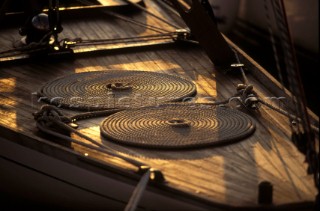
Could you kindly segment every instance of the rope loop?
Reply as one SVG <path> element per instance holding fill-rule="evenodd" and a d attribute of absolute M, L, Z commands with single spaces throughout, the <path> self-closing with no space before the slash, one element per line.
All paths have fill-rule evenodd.
<path fill-rule="evenodd" d="M 258 99 L 257 94 L 254 90 L 254 89 L 253 85 L 249 84 L 239 84 L 238 83 L 236 96 L 238 96 L 241 103 L 247 108 L 254 110 L 258 110 L 260 106 L 259 105 L 259 97 Z"/>
<path fill-rule="evenodd" d="M 45 126 L 49 127 L 57 124 L 54 124 L 58 122 L 65 124 L 71 124 L 72 122 L 72 120 L 64 115 L 62 113 L 59 109 L 53 106 L 49 105 L 43 105 L 40 110 L 40 111 L 33 113 L 34 119 L 39 123 Z"/>

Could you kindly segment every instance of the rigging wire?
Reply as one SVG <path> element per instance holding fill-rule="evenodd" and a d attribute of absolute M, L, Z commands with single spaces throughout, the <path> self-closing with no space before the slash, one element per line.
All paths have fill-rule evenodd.
<path fill-rule="evenodd" d="M 275 37 L 272 27 L 271 17 L 269 13 L 271 13 L 270 12 L 267 0 L 264 0 L 264 5 L 265 13 L 267 21 L 267 26 L 269 33 L 269 38 L 271 42 L 274 58 L 276 66 L 276 68 L 279 80 L 280 80 L 281 88 L 283 92 L 284 96 L 286 93 L 283 76 L 282 69 L 280 65 L 280 60 L 278 54 L 279 53 L 277 49 Z M 292 115 L 287 115 L 285 114 L 288 118 L 290 129 L 291 127 L 291 132 L 294 132 L 295 128 L 294 130 L 293 122 L 298 119 L 296 116 Z M 283 104 L 286 106 L 287 110 L 289 106 L 286 104 Z M 300 127 L 299 127 L 295 130 L 300 130 Z M 291 99 L 292 97 L 292 92 L 291 94 Z"/>
<path fill-rule="evenodd" d="M 124 210 L 125 211 L 135 211 L 137 208 L 138 204 L 142 197 L 145 190 L 146 190 L 148 183 L 150 180 L 151 175 L 151 171 L 149 169 L 141 178 L 139 182 L 134 190 L 131 197 Z"/>
<path fill-rule="evenodd" d="M 70 127 L 66 127 L 66 123 L 62 123 L 58 120 L 54 119 L 52 121 L 56 124 L 60 126 L 65 128 L 65 129 L 78 135 L 79 136 L 88 140 L 92 143 L 98 146 L 98 148 L 75 140 L 70 138 L 69 141 L 88 147 L 92 149 L 98 150 L 104 153 L 110 154 L 113 156 L 119 157 L 119 154 L 113 154 L 113 152 L 108 151 L 113 149 L 106 148 L 105 150 L 105 146 L 84 135 L 76 130 Z M 119 39 L 91 40 L 82 40 L 83 43 L 79 43 L 79 45 L 88 45 L 92 43 L 97 43 L 95 44 L 109 42 L 109 43 L 113 42 L 114 43 L 123 41 L 132 42 L 137 41 L 134 39 L 139 39 L 137 38 L 117 38 Z M 159 35 L 158 35 L 139 37 L 140 38 L 156 39 L 162 37 L 167 37 L 171 38 L 171 33 L 164 33 Z M 38 121 L 37 125 L 40 129 L 44 131 L 57 137 L 62 137 L 62 135 L 55 134 L 55 132 L 50 132 L 46 129 L 42 123 L 41 125 Z M 244 85 L 249 83 L 244 71 L 243 68 L 239 68 L 241 69 L 241 73 L 244 81 Z M 134 160 L 127 159 L 127 157 L 121 157 L 120 155 L 120 158 L 132 163 L 141 165 L 141 163 L 136 163 L 136 161 Z M 133 20 L 127 21 L 129 20 L 125 17 L 120 15 L 118 18 L 129 22 Z M 238 62 L 240 62 L 239 56 L 238 55 L 236 51 L 235 54 Z M 119 14 L 109 13 L 107 14 L 111 15 L 110 14 L 115 17 Z M 163 32 L 161 32 L 154 29 L 154 27 L 153 26 L 153 30 L 158 32 L 161 33 Z M 281 112 L 284 113 L 282 114 L 288 115 L 288 113 Z M 78 116 L 76 117 L 72 117 L 75 118 L 81 118 Z M 143 23 L 142 25 L 139 26 L 143 26 Z"/>
<path fill-rule="evenodd" d="M 280 60 L 278 54 L 277 45 L 276 47 L 276 42 L 272 27 L 270 12 L 269 7 L 267 1 L 268 0 L 264 0 L 264 5 L 265 13 L 267 21 L 267 26 L 269 33 L 269 37 L 272 45 L 272 49 L 274 54 L 274 58 L 276 63 L 276 67 L 279 79 L 281 83 L 281 87 L 285 94 L 285 89 L 284 82 L 282 74 L 282 70 L 280 66 Z"/>
<path fill-rule="evenodd" d="M 104 13 L 111 16 L 127 22 L 132 23 L 141 27 L 143 27 L 161 34 L 142 36 L 131 37 L 123 38 L 103 39 L 89 40 L 91 39 L 84 40 L 80 38 L 73 39 L 75 46 L 83 46 L 95 44 L 95 45 L 108 44 L 116 44 L 124 42 L 132 42 L 147 41 L 151 41 L 165 39 L 174 39 L 177 34 L 176 32 L 171 32 L 167 30 L 154 26 L 149 25 L 124 16 L 110 11 L 100 10 Z M 17 56 L 22 55 L 28 53 L 33 53 L 42 51 L 48 49 L 48 43 L 42 41 L 47 38 L 47 34 L 39 43 L 31 43 L 26 46 L 19 47 L 14 49 L 7 50 L 0 52 L 0 58 L 4 57 L 13 56 Z M 143 11 L 153 14 L 146 9 L 137 4 L 130 1 L 130 4 L 137 6 L 140 9 L 144 9 Z M 83 4 L 88 5 L 92 4 L 88 0 L 76 0 Z M 170 24 L 169 22 L 158 16 L 154 15 L 153 16 L 165 23 Z M 71 39 L 66 38 L 58 42 L 61 43 Z M 180 28 L 177 25 L 171 24 L 172 27 Z M 53 31 L 49 31 L 49 36 L 53 35 Z"/>
<path fill-rule="evenodd" d="M 286 67 L 285 69 L 288 77 L 289 87 L 291 93 L 291 97 L 292 103 L 295 107 L 296 116 L 302 117 L 303 122 L 303 126 L 306 133 L 310 131 L 308 128 L 309 122 L 307 113 L 304 109 L 305 105 L 304 98 L 301 86 L 301 81 L 297 73 L 297 66 L 294 51 L 292 44 L 289 30 L 288 25 L 286 18 L 285 9 L 280 0 L 275 0 L 277 1 L 272 1 L 273 11 L 276 19 L 276 23 L 279 30 L 283 50 L 285 63 Z"/>
<path fill-rule="evenodd" d="M 142 166 L 146 166 L 146 165 L 134 159 L 124 156 L 120 154 L 116 151 L 109 147 L 105 145 L 100 143 L 78 131 L 67 124 L 73 122 L 75 119 L 68 118 L 61 113 L 59 109 L 54 106 L 48 105 L 43 105 L 39 112 L 34 113 L 34 117 L 36 121 L 37 127 L 43 132 L 70 142 L 86 147 L 90 149 L 96 150 L 105 154 L 113 156 L 121 159 L 138 167 Z M 57 132 L 51 129 L 48 125 L 52 125 L 53 124 L 64 130 L 75 134 L 82 138 L 86 140 L 93 144 L 88 144 Z M 116 110 L 112 110 L 101 112 L 96 112 L 95 115 L 96 117 L 100 115 L 103 116 L 109 115 L 120 111 L 115 109 Z M 80 114 L 82 115 L 77 115 L 71 118 L 79 117 L 77 118 L 84 118 L 84 116 L 89 114 Z"/>
<path fill-rule="evenodd" d="M 290 113 L 290 111 L 284 110 L 273 105 L 263 100 L 257 96 L 256 95 L 257 103 L 260 103 L 281 114 L 289 118 L 289 120 L 295 120 L 298 123 L 303 123 L 302 119 L 297 116 L 297 115 Z M 234 97 L 245 94 L 247 89 L 251 86 L 244 70 L 242 66 L 240 65 L 239 67 L 245 88 L 241 90 L 243 91 L 243 93 L 239 92 L 235 95 L 234 96 Z M 235 55 L 236 61 L 239 63 L 237 64 L 241 64 L 241 63 L 238 52 L 233 48 L 232 49 Z M 315 132 L 319 132 L 319 128 L 315 125 L 314 124 L 310 124 L 311 130 Z M 292 130 L 292 133 L 294 130 L 292 126 L 294 122 L 290 121 L 290 124 L 289 124 Z M 242 99 L 238 99 L 241 103 L 241 104 L 245 106 L 245 104 Z M 227 100 L 222 102 L 225 102 L 220 104 L 228 104 Z M 281 84 L 283 88 L 285 94 L 285 89 L 283 84 Z M 254 93 L 255 95 L 257 94 L 255 93 Z M 244 96 L 247 97 L 249 96 Z"/>
<path fill-rule="evenodd" d="M 131 18 L 125 17 L 127 16 L 121 15 L 119 14 L 114 12 L 103 10 L 101 9 L 100 11 L 106 14 L 117 18 L 127 22 L 132 23 L 138 26 L 143 27 L 148 29 L 159 33 L 164 32 L 170 32 L 170 31 L 154 26 L 143 23 Z M 86 6 L 90 6 L 92 4 L 89 1 L 85 0 L 77 0 L 77 1 L 82 3 L 86 5 Z M 131 3 L 134 4 L 136 3 Z"/>
<path fill-rule="evenodd" d="M 109 11 L 105 11 L 103 12 L 109 15 L 117 18 L 127 22 L 132 23 L 138 26 L 143 27 L 148 29 L 159 33 L 166 32 L 170 32 L 170 31 L 154 26 L 149 25 L 144 23 L 142 23 L 131 18 L 128 18 L 122 15 Z"/>
<path fill-rule="evenodd" d="M 242 66 L 239 66 L 240 71 L 243 79 L 243 83 L 246 85 L 249 85 L 249 81 Z M 235 55 L 236 61 L 239 63 L 237 64 L 241 64 L 241 63 L 238 53 L 235 49 L 231 48 L 233 51 Z"/>
<path fill-rule="evenodd" d="M 156 0 L 158 3 L 159 4 L 164 7 L 168 10 L 173 14 L 180 18 L 181 18 L 179 13 L 174 9 L 173 8 L 169 1 L 163 0 Z"/>
<path fill-rule="evenodd" d="M 296 108 L 297 116 L 301 118 L 303 130 L 303 133 L 299 133 L 296 135 L 302 134 L 306 134 L 306 140 L 302 139 L 299 141 L 306 141 L 306 153 L 305 151 L 307 163 L 308 161 L 310 173 L 313 173 L 315 185 L 319 192 L 319 154 L 315 147 L 316 143 L 315 139 L 311 130 L 312 128 L 310 122 L 309 115 L 307 109 L 306 98 L 303 89 L 302 80 L 300 76 L 294 48 L 291 37 L 287 19 L 286 14 L 285 8 L 283 0 L 272 1 L 273 10 L 275 15 L 277 25 L 279 29 L 281 40 L 282 38 L 282 47 L 284 52 L 285 58 L 286 70 L 288 77 L 289 83 L 289 87 L 292 95 L 292 99 L 294 104 Z"/>
<path fill-rule="evenodd" d="M 97 40 L 91 39 L 82 39 L 75 45 L 78 46 L 90 45 L 94 44 L 96 45 L 101 44 L 108 44 L 127 43 L 131 42 L 148 41 L 156 40 L 169 39 L 173 39 L 175 34 L 176 33 L 160 33 L 162 34 L 150 35 L 135 37 L 118 38 L 108 39 L 95 39 Z"/>
<path fill-rule="evenodd" d="M 137 3 L 135 3 L 129 0 L 122 0 L 129 4 L 134 6 L 142 11 L 143 11 L 148 14 L 157 19 L 176 29 L 179 29 L 180 27 L 173 23 L 171 23 L 168 21 L 157 15 L 156 15 L 145 8 Z"/>
<path fill-rule="evenodd" d="M 113 109 L 102 111 L 97 111 L 78 114 L 73 116 L 69 118 L 64 116 L 56 106 L 44 105 L 39 112 L 33 113 L 36 121 L 36 125 L 40 131 L 61 139 L 87 148 L 93 150 L 97 151 L 114 158 L 121 159 L 131 164 L 139 169 L 138 173 L 146 167 L 144 175 L 142 176 L 133 193 L 126 207 L 126 210 L 135 210 L 134 208 L 136 207 L 142 196 L 147 187 L 149 181 L 153 180 L 157 182 L 156 178 L 152 179 L 151 174 L 155 171 L 143 163 L 134 159 L 122 155 L 113 149 L 99 143 L 95 141 L 89 137 L 77 131 L 68 125 L 67 122 L 69 121 L 73 122 L 77 120 L 82 120 L 90 118 L 105 116 L 121 111 L 122 110 Z M 267 210 L 290 210 L 301 207 L 301 208 L 312 207 L 314 203 L 306 202 L 300 203 L 290 203 L 278 206 L 267 206 Z M 57 132 L 50 127 L 54 125 L 58 126 L 61 128 L 69 132 L 75 132 L 83 138 L 91 142 L 93 144 L 89 144 L 70 137 Z M 227 208 L 231 210 L 236 210 L 239 208 L 228 205 L 222 204 L 216 204 L 222 207 Z M 243 207 L 243 209 L 250 210 L 255 210 L 263 208 L 263 206 L 255 207 L 248 206 L 250 207 Z M 227 104 L 228 100 L 224 101 L 215 103 L 215 105 L 222 105 Z M 162 173 L 160 172 L 160 179 L 163 178 Z M 158 182 L 163 182 L 163 180 L 158 180 Z"/>
<path fill-rule="evenodd" d="M 106 39 L 87 39 L 75 38 L 73 39 L 65 38 L 59 41 L 60 45 L 64 43 L 64 42 L 69 43 L 73 43 L 69 45 L 78 47 L 82 46 L 97 45 L 103 45 L 124 43 L 124 44 L 136 42 L 149 41 L 163 40 L 168 39 L 172 40 L 177 38 L 178 34 L 176 32 L 173 32 L 169 33 L 165 33 L 150 35 L 141 36 L 133 37 L 118 38 Z M 25 46 L 0 52 L 0 58 L 8 57 L 9 56 L 16 56 L 23 55 L 27 53 L 31 53 L 38 52 L 48 49 L 48 47 L 50 47 L 47 42 L 41 42 L 37 43 L 31 43 Z"/>
<path fill-rule="evenodd" d="M 47 41 L 46 40 L 50 38 L 50 37 L 53 33 L 54 32 L 50 31 L 48 33 L 44 35 L 40 41 L 36 43 L 37 42 L 33 42 L 27 45 L 21 46 L 22 47 L 17 47 L 13 49 L 8 50 L 0 52 L 0 54 L 4 53 L 8 53 L 16 51 L 21 51 L 28 50 L 30 48 L 34 48 L 34 47 L 47 45 Z"/>

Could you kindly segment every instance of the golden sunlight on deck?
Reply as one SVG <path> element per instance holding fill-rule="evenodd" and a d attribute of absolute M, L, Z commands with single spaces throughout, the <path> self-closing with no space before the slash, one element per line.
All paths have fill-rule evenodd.
<path fill-rule="evenodd" d="M 16 120 L 17 116 L 15 107 L 17 104 L 16 100 L 13 98 L 3 96 L 5 95 L 9 95 L 9 96 L 15 91 L 16 85 L 16 79 L 12 77 L 10 78 L 0 78 L 0 116 L 2 119 L 2 124 L 14 124 L 13 127 L 17 127 Z"/>
<path fill-rule="evenodd" d="M 236 111 L 244 113 L 252 123 L 253 133 L 248 136 L 239 137 L 238 142 L 215 147 L 210 145 L 179 149 L 152 149 L 145 147 L 135 147 L 109 140 L 101 135 L 100 126 L 106 117 L 79 119 L 77 131 L 110 149 L 114 154 L 105 153 L 103 147 L 96 149 L 88 148 L 41 132 L 37 127 L 33 114 L 46 102 L 39 102 L 36 95 L 31 93 L 41 92 L 43 86 L 50 81 L 75 73 L 116 70 L 123 71 L 148 71 L 178 76 L 194 83 L 197 93 L 189 98 L 190 102 L 209 103 L 227 100 L 237 93 L 237 85 L 243 83 L 241 77 L 218 70 L 199 46 L 188 43 L 178 43 L 167 45 L 125 49 L 89 55 L 88 49 L 95 50 L 109 49 L 107 45 L 98 46 L 95 41 L 95 46 L 78 46 L 73 49 L 75 53 L 88 52 L 79 56 L 75 54 L 72 60 L 64 59 L 58 62 L 39 61 L 22 63 L 13 63 L 0 70 L 0 128 L 5 138 L 12 143 L 22 145 L 57 160 L 65 162 L 94 174 L 107 177 L 115 172 L 115 179 L 127 179 L 129 184 L 135 186 L 141 176 L 137 171 L 138 167 L 113 155 L 116 154 L 132 159 L 152 168 L 160 170 L 165 178 L 165 182 L 149 186 L 146 191 L 155 187 L 156 192 L 160 190 L 166 193 L 175 194 L 186 202 L 191 198 L 198 202 L 220 203 L 232 206 L 258 206 L 258 185 L 264 181 L 270 182 L 274 188 L 273 205 L 283 205 L 287 203 L 296 203 L 313 202 L 317 193 L 312 176 L 307 174 L 307 166 L 304 156 L 291 141 L 291 129 L 287 117 L 262 105 L 258 111 L 243 108 Z M 58 38 L 80 38 L 84 40 L 105 40 L 157 34 L 155 32 L 101 13 L 94 17 L 77 18 L 63 21 L 63 31 Z M 283 101 L 278 91 L 282 89 L 278 82 L 241 50 L 231 44 L 239 52 L 240 58 L 250 71 L 247 77 L 259 97 L 278 108 L 283 108 Z M 130 13 L 135 20 L 154 26 L 158 26 L 172 32 L 173 28 L 143 12 Z M 11 45 L 10 38 L 20 39 L 17 29 L 3 30 L 0 41 L 5 48 Z M 155 1 L 145 0 L 146 4 L 154 13 L 163 17 L 168 14 Z M 68 107 L 60 109 L 65 116 L 70 117 L 88 111 L 72 110 Z M 152 126 L 146 140 L 154 134 L 173 143 L 175 138 L 169 138 L 162 130 L 155 134 Z M 94 145 L 72 131 L 70 137 L 86 144 Z M 74 99 L 86 94 L 83 88 Z M 115 43 L 112 48 L 118 48 L 126 45 Z M 100 184 L 95 184 L 91 190 L 99 190 Z M 144 120 L 148 117 L 143 111 L 139 110 Z M 66 95 L 73 92 L 69 88 L 65 88 Z M 114 190 L 120 190 L 107 186 L 112 195 Z M 128 140 L 135 134 L 130 131 Z M 214 135 L 204 133 L 211 139 Z M 86 182 L 95 182 L 83 177 Z M 280 96 L 280 98 L 269 98 L 269 96 Z M 199 141 L 198 135 L 192 140 Z M 77 179 L 81 175 L 72 175 Z M 120 193 L 130 195 L 132 192 Z M 229 104 L 232 109 L 237 107 Z M 223 128 L 217 134 L 222 134 Z M 238 130 L 233 127 L 232 132 Z M 58 173 L 65 173 L 59 169 Z M 44 167 L 53 167 L 45 164 Z M 116 118 L 117 124 L 120 118 Z M 183 135 L 188 133 L 183 131 Z"/>

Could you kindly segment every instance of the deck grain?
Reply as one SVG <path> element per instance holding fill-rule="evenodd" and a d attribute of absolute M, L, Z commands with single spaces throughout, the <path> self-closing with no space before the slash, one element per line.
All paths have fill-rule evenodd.
<path fill-rule="evenodd" d="M 274 187 L 274 204 L 278 205 L 293 202 L 313 201 L 316 193 L 312 177 L 306 173 L 307 166 L 304 162 L 304 157 L 290 141 L 290 129 L 287 118 L 263 106 L 259 112 L 244 111 L 254 118 L 257 125 L 256 132 L 250 137 L 238 143 L 223 147 L 215 148 L 207 147 L 203 149 L 172 151 L 161 151 L 142 149 L 118 145 L 101 137 L 98 126 L 103 118 L 97 118 L 79 122 L 79 131 L 110 147 L 124 155 L 138 160 L 162 171 L 168 183 L 166 185 L 195 195 L 213 201 L 240 206 L 257 204 L 257 192 L 259 183 L 266 180 L 272 183 Z M 32 114 L 39 109 L 42 104 L 38 102 L 34 93 L 46 82 L 71 73 L 106 70 L 136 70 L 160 72 L 180 76 L 193 81 L 197 87 L 197 97 L 196 102 L 206 102 L 214 100 L 222 100 L 232 96 L 236 90 L 236 85 L 241 83 L 240 77 L 229 75 L 217 70 L 200 48 L 191 45 L 185 46 L 175 46 L 148 49 L 95 56 L 85 58 L 81 57 L 74 60 L 57 62 L 43 62 L 20 64 L 12 64 L 1 67 L 0 74 L 0 127 L 9 129 L 37 140 L 47 141 L 38 134 Z M 60 37 L 80 37 L 84 39 L 101 39 L 151 34 L 155 33 L 100 13 L 99 17 L 88 17 L 81 19 L 63 21 L 64 30 Z M 76 144 L 72 144 L 72 148 L 76 153 L 87 154 L 91 157 L 107 163 L 113 163 L 123 168 L 132 169 L 127 163 L 95 151 L 86 149 Z M 274 79 L 268 81 L 268 85 L 262 83 L 254 75 L 249 74 L 248 79 L 254 86 L 256 91 L 260 97 L 278 97 L 268 87 L 275 83 Z M 5 29 L 0 32 L 0 50 L 10 49 L 13 40 L 18 40 L 19 36 L 15 29 Z M 133 13 L 134 18 L 154 26 L 162 26 L 169 31 L 174 29 L 143 13 Z M 160 7 L 156 6 L 154 1 L 146 0 L 147 6 L 159 15 L 164 15 Z M 75 112 L 64 110 L 69 116 Z"/>

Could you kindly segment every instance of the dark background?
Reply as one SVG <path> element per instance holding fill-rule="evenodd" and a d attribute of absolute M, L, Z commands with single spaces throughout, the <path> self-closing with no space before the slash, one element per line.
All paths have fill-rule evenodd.
<path fill-rule="evenodd" d="M 265 31 L 258 27 L 252 25 L 242 20 L 238 19 L 232 29 L 227 35 L 230 39 L 249 55 L 274 76 L 278 81 L 279 79 L 278 74 L 271 42 L 269 32 Z M 317 73 L 319 70 L 319 57 L 318 53 L 314 53 L 307 50 L 299 46 L 295 46 L 296 54 L 300 72 L 302 79 L 307 101 L 308 106 L 319 116 L 319 101 L 318 88 L 319 78 Z M 281 51 L 280 40 L 277 40 L 277 49 L 278 47 Z M 280 57 L 281 60 L 281 54 Z"/>

